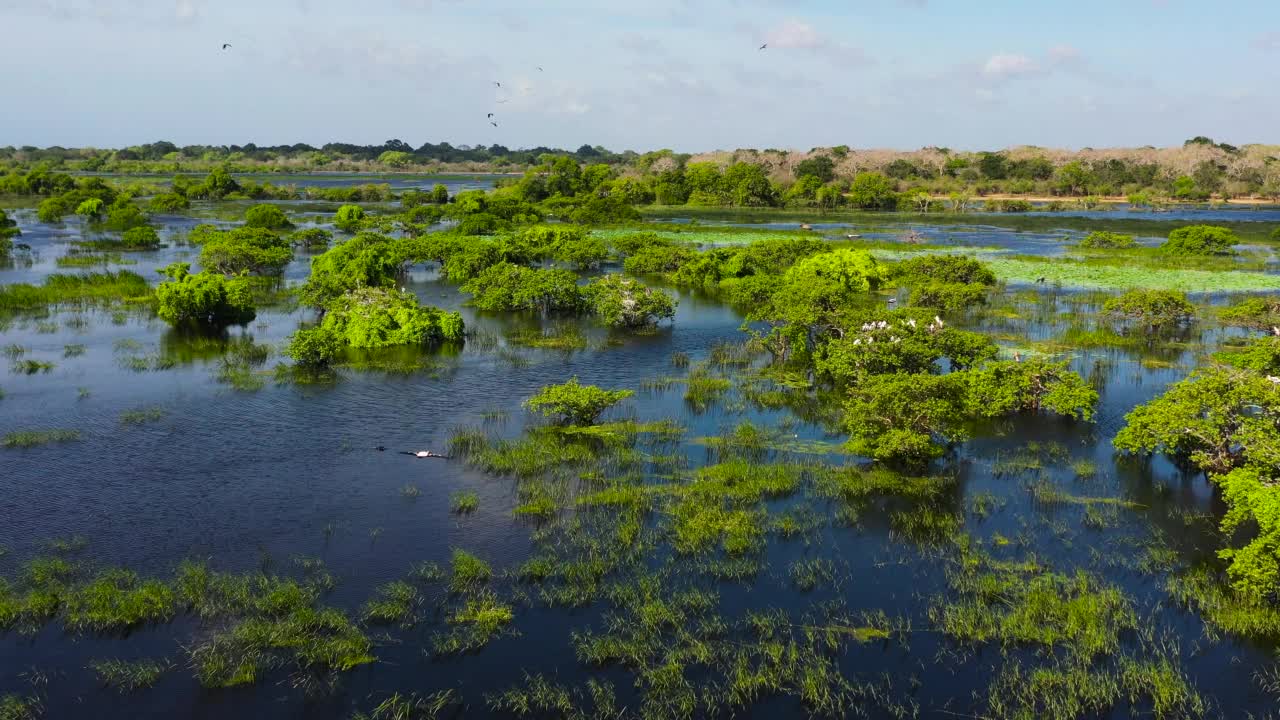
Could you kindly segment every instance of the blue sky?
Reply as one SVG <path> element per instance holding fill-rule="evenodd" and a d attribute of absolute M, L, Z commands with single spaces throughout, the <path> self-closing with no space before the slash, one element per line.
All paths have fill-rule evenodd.
<path fill-rule="evenodd" d="M 1029 144 L 1068 148 L 1177 144 L 1198 133 L 1233 143 L 1280 142 L 1280 2 L 1197 3 L 1186 0 L 981 0 L 593 0 L 0 0 L 0 23 L 7 29 L 0 51 L 0 145 L 119 146 L 162 139 L 185 143 L 384 142 L 573 146 L 596 143 L 617 150 L 669 147 L 684 151 L 755 147 L 804 148 L 834 144 L 905 149 L 933 145 L 972 150 Z"/>

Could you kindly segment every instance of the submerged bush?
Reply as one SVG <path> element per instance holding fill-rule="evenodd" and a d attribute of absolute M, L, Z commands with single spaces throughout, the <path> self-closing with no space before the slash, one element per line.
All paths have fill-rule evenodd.
<path fill-rule="evenodd" d="M 907 285 L 939 283 L 959 283 L 989 286 L 996 284 L 996 276 L 987 264 L 970 257 L 953 254 L 930 254 L 907 259 L 890 266 L 887 273 L 893 279 L 900 281 Z"/>
<path fill-rule="evenodd" d="M 175 192 L 157 194 L 150 201 L 148 206 L 151 211 L 163 213 L 168 212 L 170 213 L 188 209 L 190 206 L 190 201 L 185 195 Z"/>
<path fill-rule="evenodd" d="M 1173 255 L 1226 255 L 1233 254 L 1233 247 L 1240 241 L 1234 232 L 1224 227 L 1201 225 L 1195 225 L 1174 230 L 1169 234 L 1168 239 L 1159 249 L 1163 253 Z"/>
<path fill-rule="evenodd" d="M 279 207 L 271 204 L 260 204 L 248 208 L 245 213 L 245 227 L 254 228 L 263 228 L 271 230 L 291 229 L 293 224 Z"/>
<path fill-rule="evenodd" d="M 333 333 L 349 346 L 360 348 L 376 348 L 398 345 L 431 343 L 462 340 L 464 331 L 463 320 L 458 313 L 446 312 L 433 307 L 420 305 L 416 296 L 410 293 L 378 288 L 362 288 L 350 291 L 329 303 L 321 327 Z"/>
<path fill-rule="evenodd" d="M 559 269 L 533 269 L 506 262 L 502 262 L 485 269 L 460 288 L 475 297 L 469 303 L 481 309 L 491 311 L 503 311 L 576 312 L 584 307 L 583 291 L 577 286 L 577 276 L 570 271 Z"/>
<path fill-rule="evenodd" d="M 650 327 L 662 320 L 674 318 L 677 301 L 665 292 L 650 288 L 637 281 L 613 273 L 593 281 L 583 288 L 583 295 L 595 313 L 607 324 L 614 327 L 635 328 Z"/>
<path fill-rule="evenodd" d="M 315 308 L 323 308 L 331 301 L 347 292 L 360 288 L 390 287 L 402 269 L 402 259 L 387 237 L 371 233 L 362 233 L 347 241 L 338 244 L 311 260 L 311 275 L 301 289 L 300 296 L 305 303 Z"/>
<path fill-rule="evenodd" d="M 1222 309 L 1219 313 L 1219 318 L 1224 324 L 1259 329 L 1269 329 L 1274 326 L 1280 326 L 1280 298 L 1272 297 L 1251 297 L 1229 307 Z"/>
<path fill-rule="evenodd" d="M 307 228 L 293 233 L 287 237 L 292 244 L 301 246 L 309 250 L 320 248 L 327 248 L 333 237 L 332 233 L 321 228 Z"/>
<path fill-rule="evenodd" d="M 591 425 L 606 409 L 635 394 L 630 390 L 607 390 L 591 385 L 580 385 L 576 377 L 567 382 L 559 385 L 548 385 L 543 387 L 540 392 L 524 401 L 524 406 L 532 411 L 537 412 L 562 424 L 575 425 Z"/>
<path fill-rule="evenodd" d="M 113 205 L 109 210 L 103 227 L 108 230 L 121 232 L 148 225 L 147 218 L 140 208 L 126 200 Z"/>
<path fill-rule="evenodd" d="M 0 211 L 0 255 L 5 254 L 11 247 L 10 238 L 20 236 L 21 234 L 17 227 L 17 222 L 9 217 L 2 208 Z"/>
<path fill-rule="evenodd" d="M 1105 231 L 1093 231 L 1080 241 L 1079 247 L 1095 249 L 1116 249 L 1133 247 L 1135 243 L 1133 236 Z"/>
<path fill-rule="evenodd" d="M 293 258 L 290 242 L 267 229 L 246 227 L 231 230 L 209 233 L 204 242 L 199 261 L 203 269 L 229 275 L 247 273 L 262 275 L 279 275 Z"/>
<path fill-rule="evenodd" d="M 360 227 L 365 215 L 363 208 L 357 205 L 343 205 L 335 212 L 334 221 L 335 226 L 341 230 L 348 232 L 356 232 Z"/>
<path fill-rule="evenodd" d="M 122 249 L 135 250 L 151 250 L 158 249 L 162 243 L 156 230 L 149 226 L 131 228 L 122 234 L 121 243 Z"/>
<path fill-rule="evenodd" d="M 1132 320 L 1150 327 L 1156 327 L 1174 325 L 1190 322 L 1195 316 L 1196 307 L 1181 293 L 1172 291 L 1136 289 L 1105 301 L 1102 309 L 1104 313 L 1114 319 Z"/>
<path fill-rule="evenodd" d="M 321 327 L 298 329 L 291 338 L 285 354 L 301 366 L 315 368 L 327 367 L 340 356 L 344 344 L 342 338 L 331 329 Z"/>
<path fill-rule="evenodd" d="M 157 311 L 158 316 L 173 326 L 194 323 L 211 327 L 222 327 L 235 324 L 246 324 L 254 319 L 256 313 L 248 280 L 244 277 L 228 278 L 216 272 L 206 271 L 191 275 L 189 263 L 174 263 L 161 270 L 162 274 L 172 279 L 156 287 Z"/>

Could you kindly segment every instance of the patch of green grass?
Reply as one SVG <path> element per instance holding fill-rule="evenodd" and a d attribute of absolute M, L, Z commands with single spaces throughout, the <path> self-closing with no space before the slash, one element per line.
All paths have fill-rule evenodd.
<path fill-rule="evenodd" d="M 1068 493 L 1059 488 L 1047 479 L 1041 479 L 1029 484 L 1028 488 L 1032 495 L 1033 500 L 1038 504 L 1046 506 L 1065 505 L 1074 505 L 1091 506 L 1104 505 L 1130 509 L 1142 509 L 1146 506 L 1122 498 L 1081 496 Z"/>
<path fill-rule="evenodd" d="M 1033 283 L 1042 276 L 1048 284 L 1083 289 L 1123 290 L 1136 288 L 1179 291 L 1192 293 L 1231 292 L 1258 292 L 1280 290 L 1280 276 L 1268 273 L 1233 270 L 1207 270 L 1160 267 L 1138 264 L 1103 264 L 1077 261 L 1061 258 L 1036 260 L 1023 258 L 1015 259 L 996 256 L 984 260 L 1001 281 L 1016 283 Z"/>
<path fill-rule="evenodd" d="M 566 351 L 579 350 L 586 348 L 588 344 L 588 339 L 577 325 L 570 323 L 554 324 L 543 330 L 529 329 L 521 330 L 508 335 L 507 340 L 513 345 L 534 348 Z"/>
<path fill-rule="evenodd" d="M 6 434 L 0 442 L 0 447 L 9 448 L 30 448 L 48 444 L 61 443 L 80 440 L 81 434 L 79 430 L 53 429 L 48 430 L 39 430 L 17 431 Z"/>
<path fill-rule="evenodd" d="M 142 301 L 151 296 L 151 289 L 143 276 L 127 271 L 74 275 L 50 274 L 40 286 L 18 283 L 0 286 L 0 310 L 18 311 L 40 309 L 51 305 L 77 303 L 100 303 L 114 301 Z"/>
<path fill-rule="evenodd" d="M 166 411 L 161 407 L 152 407 L 135 409 L 123 412 L 120 417 L 122 423 L 128 425 L 140 425 L 152 422 L 157 422 L 165 417 Z"/>
<path fill-rule="evenodd" d="M 104 686 L 114 688 L 123 693 L 135 691 L 153 686 L 165 672 L 171 668 L 172 664 L 166 661 L 148 660 L 131 661 L 112 659 L 91 662 L 89 666 Z"/>
<path fill-rule="evenodd" d="M 43 716 L 44 712 L 43 707 L 37 698 L 20 696 L 15 694 L 8 694 L 0 697 L 0 720 L 37 720 Z"/>
<path fill-rule="evenodd" d="M 483 591 L 467 599 L 465 605 L 449 616 L 448 621 L 452 628 L 448 632 L 436 634 L 433 639 L 433 646 L 436 653 L 440 655 L 456 654 L 478 650 L 504 631 L 514 618 L 513 608 L 501 602 L 495 594 L 490 591 Z"/>
<path fill-rule="evenodd" d="M 452 494 L 450 498 L 450 511 L 455 514 L 469 514 L 474 512 L 478 509 L 479 499 L 478 495 L 474 492 L 468 491 L 457 491 Z"/>
<path fill-rule="evenodd" d="M 353 720 L 435 720 L 443 716 L 452 716 L 460 702 L 454 690 L 450 689 L 423 696 L 412 693 L 405 695 L 395 693 L 381 702 L 368 713 L 358 712 L 353 716 Z"/>
<path fill-rule="evenodd" d="M 462 593 L 477 590 L 489 582 L 492 576 L 492 569 L 487 562 L 472 554 L 460 549 L 455 549 L 452 554 L 451 562 L 450 589 L 456 593 Z"/>
<path fill-rule="evenodd" d="M 361 612 L 361 616 L 365 622 L 384 625 L 396 624 L 406 627 L 411 626 L 415 620 L 416 610 L 420 600 L 417 589 L 407 582 L 397 581 L 383 585 L 375 590 L 375 598 L 366 603 Z"/>
<path fill-rule="evenodd" d="M 1252 600 L 1235 593 L 1225 581 L 1208 568 L 1200 566 L 1183 575 L 1170 578 L 1167 583 L 1167 589 L 1177 602 L 1185 607 L 1198 611 L 1211 635 L 1223 633 L 1248 639 L 1273 641 L 1280 640 L 1280 608 L 1273 603 Z"/>
<path fill-rule="evenodd" d="M 793 562 L 788 569 L 788 575 L 794 587 L 803 592 L 809 592 L 822 585 L 832 582 L 835 578 L 835 566 L 830 560 L 819 558 L 812 558 Z"/>
<path fill-rule="evenodd" d="M 55 364 L 51 362 L 32 359 L 23 359 L 14 361 L 11 366 L 11 371 L 17 374 L 33 375 L 39 373 L 49 373 L 55 368 Z"/>
<path fill-rule="evenodd" d="M 123 631 L 151 622 L 165 622 L 173 617 L 177 609 L 175 594 L 166 584 L 153 580 L 141 580 L 134 572 L 118 570 L 106 572 L 82 587 L 77 588 L 66 597 L 66 621 L 69 628 L 80 630 L 107 631 Z"/>

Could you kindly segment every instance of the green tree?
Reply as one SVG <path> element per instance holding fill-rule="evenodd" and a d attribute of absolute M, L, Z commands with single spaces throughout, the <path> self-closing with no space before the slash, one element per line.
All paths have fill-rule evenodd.
<path fill-rule="evenodd" d="M 156 250 L 162 245 L 157 231 L 149 226 L 131 228 L 122 234 L 121 242 L 123 249 L 134 250 Z"/>
<path fill-rule="evenodd" d="M 447 187 L 443 184 L 438 183 L 433 186 L 431 193 L 432 202 L 441 205 L 449 203 L 449 193 Z"/>
<path fill-rule="evenodd" d="M 547 385 L 523 403 L 526 408 L 565 425 L 592 425 L 604 411 L 633 395 L 633 390 L 607 390 L 591 385 L 580 385 L 576 376 L 565 383 L 557 385 Z"/>
<path fill-rule="evenodd" d="M 615 274 L 609 274 L 594 280 L 583 288 L 583 296 L 596 315 L 609 326 L 624 328 L 639 328 L 650 327 L 665 319 L 674 318 L 677 301 L 663 291 L 647 287 L 638 281 Z"/>
<path fill-rule="evenodd" d="M 343 205 L 336 212 L 334 218 L 334 223 L 337 228 L 346 232 L 353 233 L 359 229 L 365 217 L 365 213 L 362 207 L 355 205 Z"/>
<path fill-rule="evenodd" d="M 835 178 L 834 163 L 830 157 L 823 155 L 813 157 L 808 158 L 796 164 L 793 168 L 793 174 L 798 179 L 809 177 L 816 178 L 819 185 L 830 182 Z"/>
<path fill-rule="evenodd" d="M 10 238 L 20 236 L 21 234 L 16 221 L 8 217 L 4 210 L 0 208 L 0 242 L 0 254 L 6 253 L 11 245 Z"/>
<path fill-rule="evenodd" d="M 1133 321 L 1152 329 L 1188 323 L 1194 319 L 1197 307 L 1186 299 L 1184 293 L 1162 290 L 1135 289 L 1107 300 L 1102 307 L 1103 313 L 1114 320 Z"/>
<path fill-rule="evenodd" d="M 108 211 L 103 227 L 108 230 L 123 232 L 135 228 L 147 226 L 148 222 L 146 215 L 133 203 L 126 200 L 112 205 Z"/>
<path fill-rule="evenodd" d="M 557 269 L 531 269 L 507 262 L 503 262 L 486 268 L 459 289 L 473 295 L 470 304 L 483 310 L 498 311 L 576 312 L 585 308 L 583 293 L 577 284 L 577 277 L 572 271 Z"/>
<path fill-rule="evenodd" d="M 99 220 L 105 213 L 106 204 L 98 198 L 90 198 L 81 202 L 76 209 L 74 213 L 91 220 Z"/>
<path fill-rule="evenodd" d="M 978 167 L 983 176 L 988 179 L 995 180 L 1004 180 L 1008 175 L 1008 160 L 1003 154 L 999 153 L 984 152 L 979 155 Z"/>
<path fill-rule="evenodd" d="M 378 158 L 378 163 L 395 168 L 403 168 L 413 163 L 413 157 L 410 153 L 402 151 L 389 150 L 382 153 Z"/>
<path fill-rule="evenodd" d="M 1233 246 L 1239 243 L 1239 239 L 1232 230 L 1224 227 L 1201 225 L 1195 225 L 1176 229 L 1170 233 L 1166 242 L 1159 248 L 1162 253 L 1173 255 L 1229 255 L 1234 253 Z"/>
<path fill-rule="evenodd" d="M 1087 195 L 1095 180 L 1092 172 L 1080 161 L 1071 161 L 1058 168 L 1055 174 L 1055 185 L 1060 193 L 1074 196 Z"/>
<path fill-rule="evenodd" d="M 320 327 L 333 333 L 347 345 L 358 348 L 375 348 L 399 345 L 462 341 L 464 334 L 464 323 L 459 313 L 446 312 L 434 307 L 420 305 L 414 294 L 390 289 L 365 287 L 350 291 L 330 301 Z"/>
<path fill-rule="evenodd" d="M 763 167 L 752 163 L 739 162 L 731 165 L 725 171 L 722 182 L 732 204 L 739 206 L 754 207 L 766 207 L 776 204 L 777 194 Z"/>
<path fill-rule="evenodd" d="M 202 268 L 227 275 L 247 273 L 262 275 L 279 275 L 292 259 L 293 255 L 291 244 L 288 240 L 268 230 L 261 228 L 244 227 L 217 233 L 204 243 L 198 260 Z"/>
<path fill-rule="evenodd" d="M 1116 249 L 1133 247 L 1135 243 L 1132 235 L 1123 234 L 1105 231 L 1093 231 L 1080 241 L 1079 248 Z"/>
<path fill-rule="evenodd" d="M 282 210 L 277 206 L 270 204 L 260 204 L 249 207 L 245 213 L 245 227 L 254 228 L 264 228 L 270 230 L 292 229 L 293 225 Z"/>
<path fill-rule="evenodd" d="M 850 204 L 859 209 L 867 209 L 890 210 L 895 208 L 897 204 L 897 194 L 893 182 L 884 176 L 877 173 L 860 173 L 855 177 L 850 186 L 849 195 Z"/>
<path fill-rule="evenodd" d="M 320 327 L 299 329 L 293 335 L 285 352 L 299 366 L 310 368 L 327 368 L 341 355 L 344 345 L 342 339 L 331 329 Z"/>
<path fill-rule="evenodd" d="M 330 301 L 352 290 L 369 287 L 390 287 L 402 271 L 405 251 L 394 247 L 388 238 L 372 233 L 361 233 L 343 243 L 338 244 L 311 260 L 311 274 L 300 290 L 300 299 L 310 307 L 325 308 Z"/>
<path fill-rule="evenodd" d="M 189 263 L 174 263 L 159 271 L 171 279 L 158 285 L 155 292 L 158 316 L 173 326 L 192 324 L 217 328 L 238 324 L 243 325 L 253 320 L 256 315 L 248 280 L 242 277 L 228 279 L 220 274 L 207 271 L 191 275 Z"/>
<path fill-rule="evenodd" d="M 168 193 L 160 193 L 154 196 L 147 205 L 152 212 L 163 213 L 173 213 L 190 208 L 190 201 L 186 196 L 177 192 L 170 192 Z"/>

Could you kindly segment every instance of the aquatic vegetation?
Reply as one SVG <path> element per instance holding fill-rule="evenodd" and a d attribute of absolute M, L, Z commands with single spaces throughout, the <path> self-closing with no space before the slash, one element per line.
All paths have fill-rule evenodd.
<path fill-rule="evenodd" d="M 416 692 L 405 695 L 396 693 L 382 701 L 368 713 L 358 712 L 353 716 L 353 720 L 433 720 L 453 714 L 459 701 L 454 690 L 450 689 L 419 697 Z"/>
<path fill-rule="evenodd" d="M 1233 253 L 1233 247 L 1241 241 L 1229 228 L 1204 225 L 1195 225 L 1176 229 L 1170 233 L 1168 239 L 1160 248 L 1161 252 L 1171 255 L 1228 255 Z"/>
<path fill-rule="evenodd" d="M 152 291 L 143 277 L 130 271 L 120 271 L 72 275 L 57 274 L 48 276 L 40 286 L 17 283 L 0 285 L 0 311 L 15 311 L 40 309 L 50 305 L 71 304 L 93 304 L 117 301 L 134 301 L 148 298 Z"/>
<path fill-rule="evenodd" d="M 300 299 L 310 307 L 325 308 L 333 300 L 352 290 L 364 288 L 390 288 L 402 271 L 405 250 L 394 246 L 389 238 L 372 233 L 362 233 L 347 241 L 338 244 L 311 260 L 311 273 L 300 291 Z"/>
<path fill-rule="evenodd" d="M 412 585 L 403 581 L 396 581 L 384 585 L 376 589 L 374 598 L 365 604 L 360 614 L 364 621 L 373 624 L 410 626 L 414 623 L 416 612 L 420 599 L 417 589 Z"/>
<path fill-rule="evenodd" d="M 64 346 L 63 351 L 63 355 L 64 359 L 76 358 L 84 355 L 87 350 L 86 346 L 82 344 L 69 344 Z"/>
<path fill-rule="evenodd" d="M 1134 239 L 1132 235 L 1103 231 L 1093 231 L 1080 241 L 1078 246 L 1082 248 L 1097 249 L 1111 249 L 1128 248 L 1134 246 Z"/>
<path fill-rule="evenodd" d="M 674 318 L 677 300 L 665 292 L 647 287 L 637 281 L 615 274 L 608 274 L 589 283 L 581 290 L 584 300 L 604 323 L 610 326 L 635 329 L 654 326 L 660 321 Z"/>
<path fill-rule="evenodd" d="M 705 368 L 695 368 L 685 379 L 686 389 L 684 395 L 684 401 L 695 412 L 704 412 L 714 403 L 720 400 L 732 387 L 732 383 L 729 379 L 712 375 Z"/>
<path fill-rule="evenodd" d="M 577 282 L 577 276 L 570 271 L 559 269 L 534 269 L 503 262 L 485 269 L 462 286 L 461 290 L 475 295 L 469 303 L 483 310 L 500 311 L 577 312 L 585 307 L 585 300 Z"/>
<path fill-rule="evenodd" d="M 1122 702 L 1127 702 L 1134 713 L 1138 707 L 1151 707 L 1150 713 L 1156 718 L 1185 718 L 1202 716 L 1209 710 L 1206 703 L 1192 687 L 1189 679 L 1170 657 L 1142 660 L 1125 656 L 1115 665 L 1096 664 L 1074 659 L 1056 662 L 1050 665 L 1024 669 L 1017 660 L 1007 664 L 994 679 L 987 694 L 991 717 L 1070 719 L 1086 716 L 1106 714 Z"/>
<path fill-rule="evenodd" d="M 327 368 L 342 355 L 344 343 L 341 337 L 332 329 L 321 327 L 301 328 L 292 335 L 284 353 L 298 365 L 307 368 Z"/>
<path fill-rule="evenodd" d="M 1225 324 L 1263 330 L 1267 330 L 1274 326 L 1280 326 L 1280 301 L 1271 297 L 1253 297 L 1244 299 L 1235 304 L 1218 311 L 1218 319 Z"/>
<path fill-rule="evenodd" d="M 33 375 L 39 373 L 50 373 L 55 367 L 54 363 L 47 361 L 43 361 L 28 358 L 14 361 L 11 365 L 11 371 L 17 374 Z"/>
<path fill-rule="evenodd" d="M 0 720 L 39 720 L 43 715 L 43 706 L 36 697 L 24 697 L 14 694 L 7 694 L 0 697 Z"/>
<path fill-rule="evenodd" d="M 467 598 L 464 606 L 449 616 L 448 621 L 453 627 L 449 632 L 436 634 L 433 639 L 434 651 L 440 655 L 462 653 L 478 650 L 503 632 L 515 617 L 511 607 L 501 602 L 495 594 L 489 591 L 481 591 Z"/>
<path fill-rule="evenodd" d="M 479 498 L 476 493 L 468 491 L 456 491 L 450 497 L 450 512 L 460 515 L 474 513 L 478 508 L 479 502 Z"/>
<path fill-rule="evenodd" d="M 459 593 L 465 593 L 478 590 L 490 581 L 493 573 L 490 565 L 479 557 L 460 549 L 454 549 L 452 553 L 449 586 L 452 592 Z"/>
<path fill-rule="evenodd" d="M 359 229 L 365 217 L 365 213 L 362 207 L 355 205 L 343 205 L 336 212 L 334 216 L 334 225 L 339 229 L 346 232 L 353 233 Z"/>
<path fill-rule="evenodd" d="M 157 315 L 173 326 L 192 324 L 218 328 L 230 325 L 243 325 L 253 320 L 256 315 L 248 280 L 243 277 L 228 279 L 219 273 L 206 271 L 190 275 L 190 265 L 186 263 L 174 263 L 160 271 L 171 280 L 156 287 Z"/>
<path fill-rule="evenodd" d="M 577 324 L 570 323 L 557 323 L 541 329 L 522 329 L 507 336 L 508 342 L 514 345 L 539 349 L 569 351 L 586 348 L 588 344 L 588 339 Z"/>
<path fill-rule="evenodd" d="M 1187 323 L 1194 319 L 1196 312 L 1196 306 L 1189 302 L 1184 294 L 1172 291 L 1135 289 L 1108 300 L 1103 304 L 1102 312 L 1114 319 L 1134 321 L 1148 328 L 1159 328 Z"/>
<path fill-rule="evenodd" d="M 174 591 L 162 582 L 154 580 L 141 580 L 136 574 L 129 571 L 116 570 L 105 573 L 86 585 L 75 589 L 64 598 L 66 606 L 66 622 L 68 627 L 79 630 L 110 631 L 126 630 L 147 623 L 169 621 L 177 612 L 177 601 Z"/>
<path fill-rule="evenodd" d="M 1190 293 L 1225 292 L 1252 292 L 1280 290 L 1280 276 L 1261 272 L 1201 270 L 1129 264 L 1118 265 L 1094 263 L 1063 258 L 1041 259 L 992 257 L 986 262 L 1002 281 L 1032 284 L 1042 277 L 1050 284 L 1076 288 L 1115 290 L 1138 288 L 1179 291 Z"/>
<path fill-rule="evenodd" d="M 62 443 L 80 440 L 81 434 L 79 430 L 50 429 L 48 430 L 37 430 L 17 431 L 6 434 L 0 442 L 0 447 L 7 448 L 30 448 L 48 444 Z"/>
<path fill-rule="evenodd" d="M 103 685 L 114 688 L 123 693 L 135 691 L 153 686 L 163 674 L 172 668 L 172 664 L 166 661 L 152 660 L 141 660 L 131 661 L 113 659 L 90 662 L 90 666 Z"/>
<path fill-rule="evenodd" d="M 161 407 L 147 407 L 126 411 L 120 415 L 120 419 L 123 424 L 130 425 L 140 425 L 152 422 L 156 422 L 164 418 L 166 413 Z"/>
<path fill-rule="evenodd" d="M 822 585 L 832 582 L 835 578 L 835 571 L 834 564 L 829 560 L 818 558 L 810 558 L 792 563 L 788 569 L 788 575 L 793 585 L 802 592 L 809 592 Z"/>
<path fill-rule="evenodd" d="M 259 204 L 247 208 L 245 212 L 245 227 L 254 228 L 264 228 L 270 230 L 290 229 L 294 226 L 279 207 L 271 204 Z"/>
<path fill-rule="evenodd" d="M 562 424 L 571 425 L 589 425 L 595 422 L 604 411 L 635 394 L 629 390 L 606 390 L 596 386 L 580 384 L 575 376 L 567 382 L 559 385 L 548 385 L 543 387 L 540 392 L 529 398 L 523 403 L 526 408 Z"/>
<path fill-rule="evenodd" d="M 329 304 L 320 327 L 335 334 L 347 345 L 358 348 L 377 348 L 397 345 L 434 343 L 463 340 L 464 323 L 459 313 L 443 311 L 433 307 L 420 305 L 416 296 L 411 293 L 370 287 L 351 291 L 332 300 Z"/>

